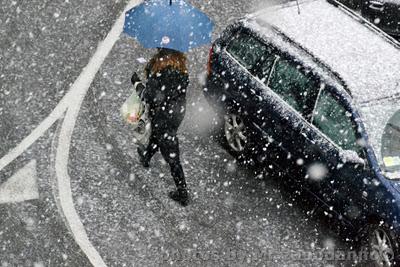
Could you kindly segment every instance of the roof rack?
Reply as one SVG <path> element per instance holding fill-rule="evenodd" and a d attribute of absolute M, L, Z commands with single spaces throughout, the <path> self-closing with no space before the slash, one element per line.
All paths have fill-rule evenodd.
<path fill-rule="evenodd" d="M 384 102 L 390 100 L 395 100 L 400 99 L 400 93 L 396 93 L 396 94 L 390 96 L 382 97 L 365 101 L 361 102 L 361 106 L 366 106 L 371 103 L 379 103 Z"/>

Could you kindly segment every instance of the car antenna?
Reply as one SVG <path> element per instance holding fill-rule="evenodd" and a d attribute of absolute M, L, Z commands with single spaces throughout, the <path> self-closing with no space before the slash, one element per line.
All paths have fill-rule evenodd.
<path fill-rule="evenodd" d="M 298 11 L 299 16 L 300 14 L 300 9 L 299 0 L 296 0 Z M 171 1 L 172 1 L 173 0 L 171 0 Z"/>

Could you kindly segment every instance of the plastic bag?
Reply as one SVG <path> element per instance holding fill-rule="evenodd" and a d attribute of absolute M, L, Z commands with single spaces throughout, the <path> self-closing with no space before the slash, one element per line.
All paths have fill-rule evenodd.
<path fill-rule="evenodd" d="M 132 93 L 123 104 L 121 108 L 121 114 L 124 121 L 129 124 L 135 127 L 137 127 L 142 115 L 145 111 L 145 107 L 139 96 L 136 91 L 136 85 L 135 85 Z"/>
<path fill-rule="evenodd" d="M 137 87 L 140 85 L 143 87 L 143 85 L 138 82 L 133 86 L 132 93 L 123 104 L 120 111 L 122 117 L 125 122 L 131 126 L 133 130 L 134 142 L 139 143 L 143 145 L 147 145 L 151 134 L 151 124 L 150 120 L 148 116 L 149 109 L 145 102 L 142 101 L 139 94 L 143 94 L 143 89 L 142 87 L 138 95 Z"/>

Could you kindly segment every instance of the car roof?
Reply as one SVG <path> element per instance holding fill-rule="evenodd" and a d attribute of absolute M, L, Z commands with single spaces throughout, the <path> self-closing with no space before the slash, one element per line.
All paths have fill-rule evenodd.
<path fill-rule="evenodd" d="M 268 8 L 248 16 L 247 23 L 262 35 L 269 35 L 270 29 L 263 32 L 263 28 L 271 27 L 289 38 L 326 65 L 343 79 L 355 100 L 360 103 L 371 102 L 375 100 L 389 97 L 400 94 L 400 50 L 392 40 L 380 31 L 370 27 L 366 27 L 357 20 L 354 13 L 348 11 L 344 8 L 335 6 L 323 0 L 299 2 L 298 6 L 294 3 Z"/>

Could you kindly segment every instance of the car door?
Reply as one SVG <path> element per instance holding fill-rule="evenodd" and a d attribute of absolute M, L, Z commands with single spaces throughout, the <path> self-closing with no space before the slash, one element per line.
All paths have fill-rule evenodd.
<path fill-rule="evenodd" d="M 316 196 L 324 203 L 328 206 L 331 211 L 342 216 L 349 221 L 356 220 L 361 216 L 368 194 L 368 185 L 371 180 L 372 174 L 371 170 L 367 165 L 362 139 L 360 132 L 360 127 L 356 115 L 352 112 L 351 103 L 335 92 L 333 88 L 327 87 L 322 90 L 316 103 L 312 118 L 312 127 L 304 128 L 302 132 L 309 142 L 304 151 L 310 158 L 305 166 L 307 171 L 306 181 L 308 187 L 312 192 Z"/>
<path fill-rule="evenodd" d="M 269 97 L 270 101 L 269 105 L 274 108 L 270 111 L 271 123 L 265 127 L 265 131 L 273 137 L 274 141 L 279 143 L 285 152 L 279 160 L 279 164 L 287 170 L 295 178 L 300 178 L 303 176 L 300 161 L 303 157 L 303 148 L 306 143 L 305 137 L 301 135 L 301 131 L 310 120 L 313 108 L 317 98 L 320 87 L 318 79 L 311 71 L 304 67 L 294 58 L 289 55 L 283 53 L 275 54 L 275 59 L 270 72 L 267 77 L 263 79 L 267 86 L 275 95 L 275 97 Z M 261 73 L 272 64 L 267 62 L 265 68 L 261 68 Z M 272 99 L 278 99 L 274 104 Z"/>
<path fill-rule="evenodd" d="M 263 94 L 265 87 L 264 82 L 258 78 L 257 72 L 263 62 L 264 66 L 267 62 L 273 63 L 275 56 L 273 52 L 273 48 L 246 29 L 243 29 L 233 37 L 227 46 L 225 55 L 223 55 L 224 59 L 229 65 L 228 71 L 221 74 L 227 85 L 224 89 L 231 99 L 235 99 L 230 103 L 225 103 L 230 107 L 231 111 L 239 114 L 245 121 L 251 137 L 246 140 L 251 143 L 247 146 L 252 147 L 252 151 L 254 158 L 261 162 L 270 160 L 269 156 L 277 157 L 281 154 L 281 147 L 270 143 L 269 136 L 264 134 L 260 129 L 266 125 L 270 125 L 271 121 L 270 115 L 273 107 L 265 103 L 266 100 Z"/>
<path fill-rule="evenodd" d="M 264 57 L 267 50 L 267 46 L 247 29 L 243 28 L 234 35 L 228 43 L 222 54 L 221 52 L 222 61 L 225 64 L 224 69 L 220 74 L 223 83 L 220 88 L 225 91 L 227 95 L 231 96 L 231 99 L 235 99 L 235 101 L 231 103 L 227 103 L 227 106 L 234 112 L 244 113 L 240 115 L 246 115 L 253 109 L 252 100 L 249 96 L 249 92 L 258 86 L 257 82 L 254 78 L 254 70 L 258 67 L 259 63 L 264 60 Z"/>

